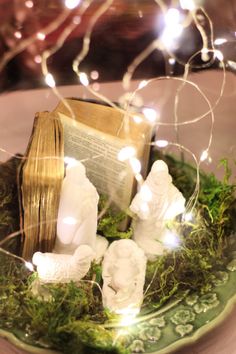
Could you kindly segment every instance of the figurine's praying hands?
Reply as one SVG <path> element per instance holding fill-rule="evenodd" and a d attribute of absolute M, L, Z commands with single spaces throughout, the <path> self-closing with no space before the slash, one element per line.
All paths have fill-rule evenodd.
<path fill-rule="evenodd" d="M 137 215 L 137 219 L 135 220 L 133 225 L 134 231 L 134 240 L 144 251 L 148 258 L 152 259 L 164 252 L 163 238 L 166 232 L 166 221 L 174 219 L 178 215 L 184 212 L 185 208 L 185 199 L 179 190 L 173 185 L 171 176 L 169 175 L 168 168 L 165 162 L 161 160 L 157 160 L 153 165 L 149 174 L 141 187 L 139 192 L 136 194 L 130 206 L 131 211 Z"/>
<path fill-rule="evenodd" d="M 104 257 L 102 275 L 104 284 L 103 285 L 103 305 L 112 311 L 117 313 L 121 313 L 128 308 L 129 309 L 134 311 L 140 308 L 143 300 L 143 288 L 145 279 L 146 263 L 146 258 L 143 251 L 138 247 L 134 241 L 126 239 L 113 242 L 109 247 Z"/>
<path fill-rule="evenodd" d="M 83 245 L 78 247 L 73 255 L 61 254 L 36 252 L 33 256 L 32 262 L 37 266 L 37 270 L 39 278 L 42 283 L 67 283 L 71 281 L 77 282 L 83 278 L 86 275 L 90 268 L 91 263 L 95 256 L 95 254 L 91 247 Z"/>
<path fill-rule="evenodd" d="M 57 236 L 55 248 L 54 252 L 59 253 L 72 254 L 79 245 L 88 245 L 94 249 L 95 249 L 97 225 L 97 208 L 99 197 L 96 189 L 86 176 L 85 168 L 78 160 L 75 165 L 66 167 L 66 175 L 63 181 L 59 207 L 57 227 Z"/>

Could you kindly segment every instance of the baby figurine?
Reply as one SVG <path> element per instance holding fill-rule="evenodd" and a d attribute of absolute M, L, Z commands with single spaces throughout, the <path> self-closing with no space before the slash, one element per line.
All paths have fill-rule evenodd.
<path fill-rule="evenodd" d="M 37 266 L 37 270 L 40 282 L 43 283 L 67 283 L 71 281 L 78 282 L 86 275 L 90 268 L 91 263 L 94 258 L 95 254 L 91 247 L 87 245 L 80 245 L 76 250 L 73 255 L 61 254 L 36 252 L 33 256 L 32 262 Z"/>
<path fill-rule="evenodd" d="M 75 165 L 66 167 L 66 175 L 63 181 L 60 200 L 57 225 L 57 235 L 54 253 L 73 254 L 76 248 L 81 245 L 88 245 L 95 251 L 97 224 L 97 214 L 99 197 L 96 189 L 86 176 L 85 167 L 78 160 Z"/>
<path fill-rule="evenodd" d="M 161 255 L 164 251 L 163 238 L 167 230 L 166 227 L 166 221 L 175 219 L 174 218 L 185 211 L 185 199 L 179 190 L 172 184 L 172 178 L 169 174 L 168 167 L 165 162 L 161 160 L 157 160 L 153 165 L 149 174 L 140 189 L 140 190 L 135 196 L 130 206 L 132 212 L 137 215 L 137 219 L 133 223 L 134 234 L 133 239 L 144 251 L 149 260 L 155 259 L 157 255 Z"/>
<path fill-rule="evenodd" d="M 143 300 L 143 288 L 145 279 L 146 263 L 146 258 L 143 251 L 137 245 L 134 241 L 127 239 L 112 242 L 105 254 L 102 266 L 103 288 L 103 305 L 111 311 L 122 314 L 123 310 L 130 309 L 136 310 L 140 308 Z"/>

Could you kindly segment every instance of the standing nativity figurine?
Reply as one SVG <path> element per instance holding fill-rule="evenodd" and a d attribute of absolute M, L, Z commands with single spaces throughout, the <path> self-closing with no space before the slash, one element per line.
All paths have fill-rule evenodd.
<path fill-rule="evenodd" d="M 165 247 L 163 242 L 164 238 L 167 233 L 166 222 L 173 219 L 178 215 L 184 212 L 185 208 L 185 199 L 179 190 L 173 185 L 171 176 L 168 171 L 168 167 L 165 162 L 161 160 L 156 160 L 153 165 L 150 172 L 140 189 L 140 190 L 135 196 L 130 206 L 131 211 L 137 215 L 137 219 L 133 223 L 134 234 L 133 239 L 144 251 L 148 259 L 152 260 L 163 253 Z"/>
<path fill-rule="evenodd" d="M 143 289 L 145 280 L 146 262 L 146 258 L 142 249 L 138 247 L 134 241 L 127 239 L 112 242 L 105 254 L 102 266 L 103 288 L 103 305 L 111 311 L 121 314 L 125 311 L 126 315 L 129 310 L 131 314 L 139 312 L 143 299 Z"/>
<path fill-rule="evenodd" d="M 76 282 L 80 280 L 86 275 L 89 270 L 93 260 L 100 261 L 107 247 L 108 241 L 101 237 L 97 237 L 96 233 L 97 229 L 97 223 L 98 203 L 99 197 L 96 189 L 86 176 L 85 168 L 78 160 L 71 166 L 69 165 L 66 170 L 66 175 L 63 181 L 61 192 L 58 215 L 56 244 L 54 249 L 54 253 L 46 253 L 36 252 L 33 257 L 33 262 L 37 267 L 40 283 L 64 283 L 72 281 Z"/>
<path fill-rule="evenodd" d="M 76 248 L 81 245 L 89 245 L 94 251 L 96 244 L 97 218 L 99 197 L 95 187 L 86 176 L 85 166 L 77 160 L 73 166 L 68 165 L 65 177 L 62 184 L 61 194 L 59 206 L 57 226 L 57 237 L 54 252 L 58 253 L 73 254 Z"/>

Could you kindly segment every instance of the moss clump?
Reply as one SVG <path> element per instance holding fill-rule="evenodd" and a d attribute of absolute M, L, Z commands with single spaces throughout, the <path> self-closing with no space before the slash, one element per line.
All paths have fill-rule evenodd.
<path fill-rule="evenodd" d="M 93 323 L 89 321 L 75 321 L 73 323 L 59 329 L 59 333 L 65 335 L 66 333 L 73 334 L 73 343 L 78 342 L 81 351 L 78 350 L 74 351 L 70 351 L 70 353 L 76 353 L 80 354 L 86 352 L 90 354 L 94 353 L 99 354 L 103 354 L 107 353 L 112 354 L 129 354 L 129 351 L 119 345 L 114 345 L 114 339 L 116 334 L 111 331 L 106 330 L 102 325 L 98 325 Z M 66 350 L 69 352 L 67 346 Z"/>
<path fill-rule="evenodd" d="M 130 228 L 126 231 L 120 231 L 119 228 L 123 221 L 124 223 L 128 215 L 123 211 L 114 211 L 112 208 L 108 207 L 108 198 L 105 196 L 101 196 L 99 201 L 99 205 L 98 209 L 102 216 L 99 220 L 97 229 L 99 233 L 100 233 L 107 238 L 112 240 L 117 239 L 124 239 L 131 238 L 132 234 L 132 229 Z"/>
<path fill-rule="evenodd" d="M 113 345 L 113 336 L 111 332 L 103 328 L 102 324 L 108 319 L 102 305 L 101 293 L 96 286 L 86 281 L 82 281 L 77 284 L 72 282 L 68 284 L 43 285 L 43 293 L 47 295 L 45 300 L 42 296 L 35 296 L 31 290 L 34 283 L 37 279 L 36 273 L 30 275 L 25 266 L 9 257 L 1 254 L 0 261 L 1 259 L 0 278 L 1 282 L 0 291 L 0 327 L 19 333 L 27 333 L 27 341 L 34 344 L 59 350 L 66 353 L 103 353 L 107 352 L 116 353 L 127 353 L 119 348 L 119 344 Z M 92 351 L 87 351 L 89 347 Z"/>

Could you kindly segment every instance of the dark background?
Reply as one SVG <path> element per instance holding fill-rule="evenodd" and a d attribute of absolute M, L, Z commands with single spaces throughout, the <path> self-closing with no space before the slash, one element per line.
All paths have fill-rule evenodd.
<path fill-rule="evenodd" d="M 90 51 L 81 65 L 80 69 L 88 73 L 94 70 L 99 72 L 99 82 L 121 80 L 128 66 L 137 54 L 141 52 L 149 43 L 159 35 L 163 27 L 163 19 L 160 9 L 154 0 L 115 0 L 109 9 L 98 21 L 92 33 Z M 23 40 L 39 32 L 65 10 L 64 2 L 60 0 L 32 0 L 33 7 L 26 7 L 32 3 L 22 0 L 0 0 L 0 55 L 1 59 L 5 58 L 7 53 L 15 49 Z M 41 70 L 41 64 L 35 62 L 35 58 L 40 56 L 44 50 L 55 45 L 60 34 L 79 12 L 79 5 L 60 26 L 42 41 L 36 38 L 27 48 L 13 57 L 1 71 L 0 84 L 0 90 L 26 89 L 36 87 L 45 86 Z M 71 67 L 73 60 L 82 48 L 82 40 L 91 18 L 95 11 L 104 1 L 100 0 L 95 0 L 82 17 L 81 22 L 68 38 L 62 48 L 54 55 L 48 61 L 50 71 L 55 77 L 57 84 L 64 84 L 77 83 L 78 80 Z M 212 21 L 214 29 L 214 38 L 226 38 L 227 42 L 218 48 L 222 50 L 227 65 L 227 60 L 233 61 L 236 57 L 236 0 L 201 0 L 202 4 Z M 168 57 L 164 58 L 160 51 L 155 50 L 139 67 L 133 78 L 149 78 L 161 75 L 178 75 L 183 73 L 184 66 L 178 63 L 171 67 L 165 64 Z M 182 36 L 174 53 L 181 61 L 186 62 L 190 56 L 202 47 L 202 40 L 194 25 L 190 25 Z M 164 1 L 167 5 L 177 7 L 178 1 Z M 200 56 L 195 58 L 194 64 L 202 64 Z M 204 29 L 208 32 L 207 21 L 203 20 Z M 21 33 L 22 38 L 16 38 L 17 31 Z M 210 69 L 217 67 L 220 63 L 215 63 Z"/>

